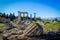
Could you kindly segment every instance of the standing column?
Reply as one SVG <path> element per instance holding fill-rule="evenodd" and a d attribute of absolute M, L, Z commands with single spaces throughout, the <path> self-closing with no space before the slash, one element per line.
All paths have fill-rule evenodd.
<path fill-rule="evenodd" d="M 34 20 L 36 20 L 36 13 L 34 13 Z"/>
<path fill-rule="evenodd" d="M 27 13 L 27 21 L 28 19 L 28 11 Z"/>
<path fill-rule="evenodd" d="M 23 17 L 25 17 L 25 13 L 23 13 Z"/>
<path fill-rule="evenodd" d="M 23 11 L 23 20 L 25 20 L 25 13 Z"/>
<path fill-rule="evenodd" d="M 21 21 L 21 13 L 22 12 L 18 11 L 18 20 Z"/>
<path fill-rule="evenodd" d="M 30 18 L 32 22 L 32 14 L 30 14 Z"/>
<path fill-rule="evenodd" d="M 27 16 L 28 18 L 28 14 L 27 12 Z"/>

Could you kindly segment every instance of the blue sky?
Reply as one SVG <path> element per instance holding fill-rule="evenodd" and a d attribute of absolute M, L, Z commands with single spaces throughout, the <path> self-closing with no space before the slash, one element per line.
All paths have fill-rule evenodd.
<path fill-rule="evenodd" d="M 4 12 L 8 14 L 11 12 L 11 13 L 15 13 L 15 15 L 18 15 L 18 11 L 22 11 L 25 12 L 23 11 L 27 12 L 26 11 L 30 14 L 31 14 L 35 15 L 32 13 L 36 13 L 37 17 L 47 18 L 52 17 L 60 17 L 60 0 L 0 0 L 0 12 L 4 13 L 2 12 Z"/>

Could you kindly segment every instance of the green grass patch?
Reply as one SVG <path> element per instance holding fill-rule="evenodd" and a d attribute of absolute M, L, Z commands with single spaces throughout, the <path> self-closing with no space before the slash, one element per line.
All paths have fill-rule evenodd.
<path fill-rule="evenodd" d="M 60 22 L 48 22 L 50 23 L 46 23 L 46 25 L 45 25 L 48 30 L 51 29 L 56 28 L 60 28 Z"/>
<path fill-rule="evenodd" d="M 4 23 L 0 23 L 0 27 L 3 27 L 5 24 Z"/>
<path fill-rule="evenodd" d="M 10 24 L 13 24 L 11 25 L 16 26 L 16 24 L 11 21 Z"/>

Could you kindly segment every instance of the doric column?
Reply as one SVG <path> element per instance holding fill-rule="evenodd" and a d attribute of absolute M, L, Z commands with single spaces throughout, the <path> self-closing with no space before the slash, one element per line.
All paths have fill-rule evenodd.
<path fill-rule="evenodd" d="M 18 11 L 18 20 L 21 20 L 21 13 L 22 12 Z"/>
<path fill-rule="evenodd" d="M 25 17 L 25 13 L 23 11 L 23 17 Z"/>
<path fill-rule="evenodd" d="M 36 13 L 34 13 L 34 20 L 36 20 Z"/>
<path fill-rule="evenodd" d="M 32 14 L 30 14 L 30 18 L 32 21 Z"/>
<path fill-rule="evenodd" d="M 27 18 L 28 16 L 28 12 L 26 12 Z"/>
<path fill-rule="evenodd" d="M 27 20 L 28 18 L 28 12 L 26 13 L 27 15 Z"/>

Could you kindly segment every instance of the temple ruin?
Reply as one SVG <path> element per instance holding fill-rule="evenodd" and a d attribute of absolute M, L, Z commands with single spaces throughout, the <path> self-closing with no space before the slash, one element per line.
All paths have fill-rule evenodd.
<path fill-rule="evenodd" d="M 27 19 L 29 16 L 28 17 L 28 12 L 22 12 L 18 11 L 18 20 L 22 21 L 21 20 L 21 17 L 23 17 L 23 20 Z M 34 13 L 34 20 L 36 20 L 36 13 Z M 32 14 L 30 14 L 30 19 L 32 20 Z"/>
<path fill-rule="evenodd" d="M 28 12 L 22 12 L 18 11 L 18 20 L 22 20 L 21 19 L 22 16 L 24 20 L 27 16 L 28 18 Z"/>

